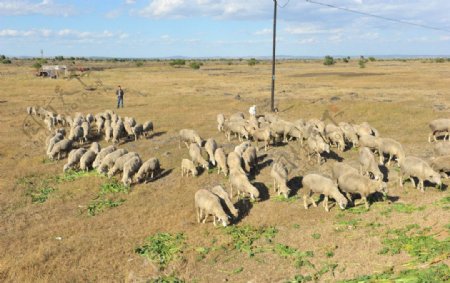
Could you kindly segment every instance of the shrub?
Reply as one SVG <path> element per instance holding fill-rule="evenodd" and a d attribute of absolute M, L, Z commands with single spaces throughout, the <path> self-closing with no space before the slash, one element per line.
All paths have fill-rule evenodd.
<path fill-rule="evenodd" d="M 137 67 L 141 67 L 145 64 L 141 61 L 137 61 L 136 64 Z"/>
<path fill-rule="evenodd" d="M 328 56 L 325 56 L 323 64 L 327 66 L 332 65 L 333 65 L 337 62 L 335 60 L 332 56 L 326 55 Z"/>
<path fill-rule="evenodd" d="M 365 68 L 365 66 L 366 60 L 362 59 L 360 59 L 358 63 L 360 68 Z"/>
<path fill-rule="evenodd" d="M 178 66 L 182 66 L 186 64 L 186 61 L 182 59 L 175 59 L 177 60 L 172 60 L 169 64 L 171 65 L 169 66 L 174 66 L 174 67 Z"/>
<path fill-rule="evenodd" d="M 38 62 L 36 62 L 31 66 L 34 68 L 38 70 L 42 67 L 42 64 Z"/>
<path fill-rule="evenodd" d="M 247 60 L 247 62 L 249 66 L 253 66 L 260 63 L 259 61 L 254 58 L 249 58 L 251 59 Z"/>
<path fill-rule="evenodd" d="M 204 64 L 201 62 L 192 62 L 189 64 L 190 68 L 195 69 L 200 69 L 200 67 Z"/>
<path fill-rule="evenodd" d="M 370 59 L 368 60 L 372 62 L 376 61 L 376 58 L 372 57 L 367 58 Z"/>
<path fill-rule="evenodd" d="M 171 261 L 180 257 L 179 253 L 182 253 L 186 245 L 185 241 L 185 237 L 183 233 L 179 233 L 174 235 L 169 233 L 158 233 L 145 239 L 144 245 L 136 248 L 135 252 L 140 255 L 147 258 L 152 261 L 158 264 L 161 269 L 165 268 Z"/>
<path fill-rule="evenodd" d="M 11 64 L 12 63 L 10 59 L 4 59 L 0 61 L 4 64 Z"/>

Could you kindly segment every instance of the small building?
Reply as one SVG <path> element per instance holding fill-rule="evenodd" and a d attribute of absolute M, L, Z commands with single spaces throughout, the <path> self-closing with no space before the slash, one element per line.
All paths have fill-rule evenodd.
<path fill-rule="evenodd" d="M 43 65 L 39 71 L 38 75 L 44 77 L 57 78 L 61 76 L 63 76 L 63 77 L 68 75 L 68 69 L 66 65 Z"/>

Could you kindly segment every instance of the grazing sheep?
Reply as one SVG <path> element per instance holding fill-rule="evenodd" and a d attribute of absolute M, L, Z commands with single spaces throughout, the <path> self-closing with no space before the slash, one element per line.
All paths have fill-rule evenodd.
<path fill-rule="evenodd" d="M 231 191 L 230 196 L 233 197 L 233 187 L 237 189 L 238 198 L 241 194 L 244 195 L 247 193 L 249 194 L 251 199 L 255 200 L 259 197 L 259 193 L 258 189 L 251 184 L 246 175 L 238 171 L 231 171 L 230 174 L 230 179 L 229 177 Z"/>
<path fill-rule="evenodd" d="M 83 143 L 83 136 L 84 132 L 82 127 L 80 126 L 76 126 L 71 128 L 68 139 L 73 140 L 71 141 L 76 141 L 80 143 Z"/>
<path fill-rule="evenodd" d="M 93 121 L 95 120 L 93 114 L 89 113 L 86 115 L 86 121 L 89 123 L 95 122 Z"/>
<path fill-rule="evenodd" d="M 229 119 L 231 121 L 240 121 L 245 119 L 244 113 L 242 112 L 237 112 L 233 114 L 232 114 Z"/>
<path fill-rule="evenodd" d="M 63 140 L 64 136 L 62 134 L 58 133 L 49 139 L 49 140 L 47 144 L 47 152 L 46 150 L 47 155 L 49 155 L 53 148 L 56 143 L 62 140 Z"/>
<path fill-rule="evenodd" d="M 227 158 L 223 149 L 224 148 L 217 148 L 214 153 L 214 156 L 217 163 L 218 173 L 219 175 L 221 170 L 223 172 L 226 177 L 228 174 Z"/>
<path fill-rule="evenodd" d="M 135 152 L 130 152 L 121 156 L 115 160 L 114 164 L 109 170 L 107 174 L 108 178 L 110 178 L 118 172 L 123 171 L 124 164 L 129 160 L 134 157 L 140 157 L 138 156 L 140 155 Z"/>
<path fill-rule="evenodd" d="M 148 121 L 143 124 L 143 133 L 145 137 L 146 137 L 151 134 L 153 133 L 154 129 L 153 123 L 152 121 Z"/>
<path fill-rule="evenodd" d="M 208 169 L 209 167 L 209 163 L 205 160 L 201 154 L 201 148 L 195 143 L 191 143 L 189 147 L 189 154 L 191 158 L 191 160 L 195 163 L 200 164 L 203 168 Z"/>
<path fill-rule="evenodd" d="M 113 133 L 113 128 L 111 127 L 111 123 L 108 119 L 105 123 L 104 127 L 105 131 L 105 141 L 108 142 L 112 139 Z"/>
<path fill-rule="evenodd" d="M 187 159 L 182 159 L 181 166 L 181 174 L 182 178 L 186 173 L 186 176 L 188 176 L 190 171 L 192 174 L 192 176 L 196 176 L 198 175 L 198 171 L 196 166 L 195 165 L 191 160 Z"/>
<path fill-rule="evenodd" d="M 141 181 L 147 182 L 148 177 L 150 177 L 150 179 L 154 179 L 161 171 L 160 163 L 158 159 L 156 158 L 150 158 L 150 159 L 143 163 L 134 177 L 135 182 L 138 183 L 143 182 Z"/>
<path fill-rule="evenodd" d="M 308 124 L 312 126 L 315 131 L 319 133 L 323 136 L 325 132 L 325 122 L 318 119 L 310 119 L 308 122 Z"/>
<path fill-rule="evenodd" d="M 444 177 L 447 178 L 449 178 L 448 177 L 447 173 L 450 172 L 450 155 L 445 155 L 447 156 L 440 156 L 436 158 L 433 158 L 430 163 L 431 168 L 437 172 L 441 172 Z"/>
<path fill-rule="evenodd" d="M 217 115 L 218 131 L 221 132 L 222 132 L 224 127 L 225 119 L 224 115 L 223 114 L 219 114 Z"/>
<path fill-rule="evenodd" d="M 139 137 L 143 135 L 143 125 L 141 124 L 136 124 L 132 129 L 135 139 L 135 141 L 137 141 Z"/>
<path fill-rule="evenodd" d="M 209 190 L 216 195 L 221 199 L 222 199 L 228 209 L 234 217 L 237 217 L 239 212 L 236 208 L 231 201 L 229 196 L 228 194 L 222 186 L 218 185 L 214 187 Z"/>
<path fill-rule="evenodd" d="M 251 143 L 249 141 L 245 141 L 234 148 L 234 153 L 235 151 L 238 155 L 242 157 L 243 152 L 250 146 L 251 146 Z"/>
<path fill-rule="evenodd" d="M 80 159 L 80 163 L 79 164 L 80 170 L 87 171 L 91 168 L 94 161 L 97 155 L 97 153 L 91 149 L 90 149 L 86 151 Z"/>
<path fill-rule="evenodd" d="M 382 192 L 386 197 L 387 193 L 387 187 L 386 183 L 381 181 L 381 179 L 378 181 L 372 180 L 368 177 L 353 173 L 348 173 L 339 177 L 338 182 L 339 187 L 342 191 L 346 193 L 349 200 L 352 200 L 351 194 L 360 194 L 362 199 L 364 200 L 366 209 L 369 209 L 369 204 L 366 198 L 371 194 L 377 192 Z"/>
<path fill-rule="evenodd" d="M 211 138 L 210 138 L 206 140 L 205 147 L 206 152 L 207 152 L 209 157 L 209 161 L 215 166 L 216 165 L 216 161 L 214 155 L 214 153 L 217 148 L 217 144 L 215 140 Z"/>
<path fill-rule="evenodd" d="M 69 170 L 69 169 L 73 169 L 78 165 L 81 158 L 85 153 L 87 150 L 83 148 L 78 148 L 80 149 L 74 149 L 70 152 L 68 156 L 68 160 L 66 164 L 65 164 L 63 168 L 63 172 L 65 172 Z"/>
<path fill-rule="evenodd" d="M 131 137 L 131 136 L 135 134 L 133 134 L 133 129 L 131 125 L 126 121 L 125 120 L 124 127 L 126 133 L 126 137 L 127 139 Z"/>
<path fill-rule="evenodd" d="M 228 167 L 231 172 L 236 171 L 241 172 L 239 173 L 245 174 L 245 173 L 242 167 L 242 160 L 240 156 L 235 152 L 230 152 L 228 155 L 227 159 L 227 163 Z"/>
<path fill-rule="evenodd" d="M 84 121 L 81 126 L 83 130 L 83 136 L 84 142 L 87 142 L 88 141 L 88 137 L 90 128 L 90 126 L 89 122 L 85 121 Z"/>
<path fill-rule="evenodd" d="M 205 223 L 209 215 L 213 215 L 213 223 L 215 227 L 217 225 L 216 220 L 220 223 L 225 227 L 229 224 L 228 216 L 225 212 L 220 202 L 220 198 L 215 194 L 205 189 L 199 189 L 195 194 L 195 205 L 198 223 Z"/>
<path fill-rule="evenodd" d="M 116 124 L 113 128 L 113 140 L 112 138 L 113 143 L 118 143 L 120 138 L 124 137 L 125 132 L 124 123 L 120 120 L 118 120 Z"/>
<path fill-rule="evenodd" d="M 352 147 L 356 147 L 359 145 L 358 138 L 357 134 L 353 126 L 348 123 L 344 122 L 340 122 L 338 125 L 344 134 L 344 138 L 348 144 L 349 143 L 350 143 Z"/>
<path fill-rule="evenodd" d="M 403 187 L 403 180 L 405 176 L 409 177 L 414 187 L 416 187 L 415 181 L 414 181 L 413 177 L 417 177 L 419 181 L 417 188 L 422 192 L 424 192 L 424 181 L 427 180 L 441 187 L 441 181 L 440 174 L 432 169 L 428 164 L 428 163 L 421 159 L 416 157 L 409 156 L 403 159 L 400 165 L 400 171 L 399 176 L 400 186 Z"/>
<path fill-rule="evenodd" d="M 309 174 L 304 176 L 302 181 L 304 194 L 303 193 L 304 208 L 308 209 L 307 197 L 310 199 L 314 207 L 317 207 L 316 201 L 311 197 L 315 193 L 324 195 L 324 199 L 323 204 L 327 212 L 329 211 L 328 202 L 328 198 L 330 197 L 336 200 L 337 203 L 342 210 L 346 208 L 348 201 L 345 196 L 341 194 L 335 182 L 329 178 L 318 174 Z"/>
<path fill-rule="evenodd" d="M 125 186 L 130 186 L 132 182 L 132 178 L 134 174 L 138 171 L 142 163 L 141 158 L 137 156 L 135 156 L 127 161 L 124 165 L 123 168 L 123 172 L 122 181 Z"/>
<path fill-rule="evenodd" d="M 354 173 L 358 174 L 358 170 L 355 168 L 346 163 L 340 162 L 335 162 L 332 167 L 332 176 L 333 180 L 337 181 L 339 177 L 348 173 Z"/>
<path fill-rule="evenodd" d="M 270 123 L 272 123 L 278 120 L 279 118 L 278 113 L 266 112 L 268 113 L 264 113 L 264 117 L 265 121 L 266 121 Z"/>
<path fill-rule="evenodd" d="M 443 140 L 444 139 L 445 140 L 448 136 L 450 141 L 449 132 L 450 134 L 450 119 L 437 119 L 430 122 L 429 125 L 431 132 L 428 138 L 428 141 L 431 142 L 431 138 L 432 136 L 434 141 L 438 141 L 437 140 L 436 134 L 445 132 Z"/>
<path fill-rule="evenodd" d="M 285 198 L 289 197 L 290 190 L 288 186 L 287 187 L 288 176 L 288 172 L 286 168 L 283 164 L 277 162 L 273 164 L 270 174 L 274 181 L 274 191 L 279 193 L 277 194 L 279 195 L 283 194 Z"/>
<path fill-rule="evenodd" d="M 366 174 L 370 176 L 370 172 L 371 173 L 374 179 L 377 180 L 381 180 L 383 179 L 383 175 L 380 170 L 376 161 L 373 153 L 369 148 L 365 147 L 361 147 L 359 151 L 359 152 L 360 174 L 365 175 L 367 175 Z"/>
<path fill-rule="evenodd" d="M 54 160 L 56 156 L 58 156 L 57 160 L 60 160 L 62 156 L 63 155 L 67 155 L 68 153 L 72 148 L 72 140 L 64 139 L 60 141 L 56 143 L 55 143 L 48 155 L 51 160 Z"/>
<path fill-rule="evenodd" d="M 257 168 L 257 155 L 256 148 L 253 146 L 251 146 L 247 148 L 242 155 L 242 159 L 244 162 L 244 169 L 248 172 L 250 173 L 252 170 L 256 170 Z"/>
<path fill-rule="evenodd" d="M 97 155 L 94 161 L 92 166 L 93 168 L 97 168 L 101 163 L 106 156 L 111 153 L 115 151 L 116 149 L 116 147 L 112 145 L 101 150 Z"/>
<path fill-rule="evenodd" d="M 448 142 L 439 142 L 435 143 L 433 150 L 435 156 L 439 156 L 450 155 L 450 141 L 446 141 Z"/>
<path fill-rule="evenodd" d="M 135 118 L 133 117 L 125 117 L 125 120 L 124 118 L 125 123 L 131 125 L 129 126 L 133 127 L 137 124 Z"/>
<path fill-rule="evenodd" d="M 389 166 L 392 159 L 395 155 L 397 158 L 397 162 L 399 166 L 405 157 L 405 153 L 401 144 L 398 142 L 392 139 L 388 138 L 380 138 L 379 143 L 378 151 L 380 155 L 380 164 L 384 164 L 384 154 L 390 155 L 389 156 L 389 160 L 388 158 L 387 166 Z"/>
<path fill-rule="evenodd" d="M 126 149 L 118 149 L 106 155 L 103 159 L 101 163 L 97 168 L 98 173 L 102 174 L 103 173 L 107 173 L 108 169 L 112 167 L 117 159 L 128 152 Z"/>
<path fill-rule="evenodd" d="M 32 115 L 33 111 L 32 112 L 33 107 L 30 106 L 26 108 L 27 113 L 28 115 Z"/>
<path fill-rule="evenodd" d="M 364 122 L 359 125 L 353 125 L 357 133 L 360 137 L 364 135 L 371 135 L 377 137 L 379 136 L 378 131 L 368 123 L 366 122 Z"/>
<path fill-rule="evenodd" d="M 345 145 L 344 132 L 337 126 L 333 124 L 328 124 L 325 129 L 325 135 L 328 139 L 331 145 L 336 145 L 338 149 L 342 152 L 345 150 Z"/>
<path fill-rule="evenodd" d="M 258 141 L 263 141 L 264 143 L 264 149 L 266 152 L 268 148 L 272 139 L 272 133 L 270 129 L 270 127 L 261 128 L 257 129 L 252 127 L 251 126 L 248 130 L 253 139 L 256 143 L 256 148 L 259 149 Z"/>
<path fill-rule="evenodd" d="M 91 150 L 96 153 L 96 154 L 100 152 L 101 148 L 99 144 L 97 143 L 99 142 L 93 142 L 90 147 L 89 150 Z"/>
<path fill-rule="evenodd" d="M 191 129 L 181 129 L 179 133 L 179 148 L 181 148 L 181 142 L 183 141 L 188 149 L 189 147 L 188 143 L 195 143 L 200 147 L 201 147 L 203 142 L 201 138 L 196 131 L 195 131 Z"/>
<path fill-rule="evenodd" d="M 360 147 L 367 147 L 371 149 L 371 150 L 375 150 L 378 151 L 379 145 L 381 141 L 381 139 L 377 137 L 370 135 L 363 135 L 359 137 L 359 143 Z"/>
<path fill-rule="evenodd" d="M 239 141 L 242 141 L 242 138 L 248 139 L 249 138 L 249 134 L 246 128 L 245 120 L 241 120 L 237 121 L 225 121 L 223 128 L 228 141 L 231 141 L 231 135 L 234 134 L 237 136 Z"/>
<path fill-rule="evenodd" d="M 315 135 L 317 136 L 310 136 L 307 140 L 306 144 L 307 146 L 307 150 L 308 160 L 310 160 L 312 155 L 317 155 L 318 159 L 318 163 L 320 166 L 322 162 L 322 158 L 321 154 L 325 152 L 329 154 L 330 150 L 328 143 L 327 145 L 320 135 Z"/>

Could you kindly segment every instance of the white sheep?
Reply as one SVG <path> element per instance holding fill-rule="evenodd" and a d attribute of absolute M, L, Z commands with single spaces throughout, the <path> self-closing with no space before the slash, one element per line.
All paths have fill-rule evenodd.
<path fill-rule="evenodd" d="M 224 115 L 223 114 L 218 114 L 217 117 L 218 128 L 217 126 L 219 132 L 222 132 L 224 127 L 225 119 Z"/>
<path fill-rule="evenodd" d="M 217 144 L 215 140 L 211 138 L 210 138 L 206 140 L 205 147 L 206 152 L 207 152 L 209 157 L 209 161 L 215 166 L 216 165 L 216 161 L 214 155 L 214 153 L 217 148 Z"/>
<path fill-rule="evenodd" d="M 143 125 L 141 124 L 136 124 L 132 129 L 133 134 L 135 138 L 135 141 L 137 141 L 139 137 L 143 135 Z"/>
<path fill-rule="evenodd" d="M 125 131 L 124 127 L 124 123 L 120 120 L 118 120 L 113 128 L 113 140 L 112 138 L 113 143 L 118 143 L 120 138 L 124 137 Z"/>
<path fill-rule="evenodd" d="M 184 175 L 189 176 L 189 172 L 191 172 L 192 176 L 196 176 L 198 175 L 198 171 L 196 166 L 195 165 L 191 160 L 187 159 L 182 159 L 181 166 L 181 176 L 183 177 Z"/>
<path fill-rule="evenodd" d="M 203 168 L 208 169 L 209 165 L 209 163 L 205 160 L 201 154 L 201 148 L 195 143 L 191 143 L 189 147 L 189 154 L 191 158 L 191 160 L 195 163 L 200 164 Z"/>
<path fill-rule="evenodd" d="M 357 133 L 360 137 L 364 135 L 370 135 L 378 137 L 379 135 L 377 130 L 368 123 L 366 122 L 364 122 L 359 125 L 353 125 L 353 126 Z"/>
<path fill-rule="evenodd" d="M 83 131 L 83 138 L 84 142 L 87 142 L 88 141 L 88 137 L 90 128 L 90 126 L 89 122 L 85 121 L 81 124 L 81 127 Z"/>
<path fill-rule="evenodd" d="M 107 147 L 102 149 L 97 155 L 92 165 L 93 168 L 97 168 L 101 163 L 105 157 L 106 156 L 111 153 L 115 151 L 116 149 L 116 147 L 112 145 L 111 145 Z"/>
<path fill-rule="evenodd" d="M 253 127 L 249 127 L 248 129 L 249 133 L 255 142 L 258 151 L 259 147 L 258 142 L 263 140 L 264 144 L 264 150 L 267 151 L 267 150 L 270 145 L 271 140 L 272 142 L 272 133 L 270 129 L 270 127 L 259 128 L 257 129 Z"/>
<path fill-rule="evenodd" d="M 199 222 L 205 223 L 209 215 L 213 215 L 213 223 L 216 227 L 216 220 L 220 223 L 225 227 L 229 224 L 228 216 L 225 212 L 220 202 L 220 198 L 215 194 L 205 189 L 199 189 L 195 194 L 195 206 L 197 217 L 198 224 Z"/>
<path fill-rule="evenodd" d="M 118 172 L 119 172 L 123 171 L 124 165 L 126 162 L 132 158 L 137 157 L 140 155 L 135 152 L 129 152 L 125 154 L 116 159 L 113 166 L 110 168 L 107 174 L 108 178 L 110 178 Z"/>
<path fill-rule="evenodd" d="M 380 164 L 384 164 L 384 154 L 390 155 L 387 164 L 389 167 L 391 159 L 395 156 L 396 156 L 398 165 L 400 165 L 402 161 L 405 157 L 405 153 L 401 144 L 398 142 L 392 139 L 388 138 L 380 138 L 379 141 L 378 147 L 378 151 L 380 155 Z"/>
<path fill-rule="evenodd" d="M 309 174 L 303 177 L 302 182 L 304 194 L 303 192 L 304 209 L 308 209 L 308 204 L 307 199 L 310 199 L 314 207 L 318 207 L 315 201 L 312 197 L 313 194 L 316 193 L 320 195 L 323 194 L 324 196 L 323 204 L 327 212 L 329 211 L 328 202 L 329 197 L 333 198 L 337 203 L 341 209 L 345 209 L 349 201 L 342 195 L 338 189 L 337 184 L 331 179 L 321 175 L 312 173 L 314 174 Z"/>
<path fill-rule="evenodd" d="M 440 156 L 432 159 L 430 163 L 431 168 L 437 172 L 441 172 L 444 177 L 447 178 L 449 178 L 448 177 L 447 173 L 450 172 L 450 155 L 446 155 L 444 156 Z"/>
<path fill-rule="evenodd" d="M 209 190 L 216 195 L 221 199 L 222 199 L 228 209 L 234 217 L 237 217 L 239 212 L 236 208 L 231 201 L 229 196 L 228 194 L 222 186 L 218 185 L 214 187 Z"/>
<path fill-rule="evenodd" d="M 81 148 L 78 149 L 74 149 L 70 152 L 68 156 L 68 160 L 66 164 L 65 164 L 63 168 L 63 172 L 65 172 L 69 170 L 69 169 L 73 169 L 78 165 L 81 158 L 83 156 L 87 149 Z"/>
<path fill-rule="evenodd" d="M 371 150 L 375 150 L 378 151 L 379 145 L 381 141 L 382 140 L 378 137 L 377 137 L 370 135 L 363 135 L 359 137 L 359 143 L 360 147 L 367 147 L 371 149 Z"/>
<path fill-rule="evenodd" d="M 340 122 L 338 125 L 341 130 L 343 131 L 346 142 L 351 144 L 352 147 L 356 147 L 359 145 L 357 133 L 356 132 L 352 125 L 346 122 Z"/>
<path fill-rule="evenodd" d="M 220 174 L 220 171 L 222 171 L 226 177 L 228 174 L 228 168 L 227 161 L 227 157 L 223 149 L 224 148 L 217 148 L 214 153 L 214 155 L 217 165 L 218 170 L 218 174 Z"/>
<path fill-rule="evenodd" d="M 108 142 L 112 139 L 113 135 L 113 129 L 111 125 L 111 123 L 108 119 L 105 123 L 104 127 L 105 133 L 105 141 Z"/>
<path fill-rule="evenodd" d="M 111 168 L 114 164 L 117 159 L 128 152 L 126 149 L 118 149 L 108 154 L 103 158 L 101 163 L 97 168 L 98 173 L 102 174 L 103 173 L 107 173 L 109 168 Z"/>
<path fill-rule="evenodd" d="M 247 148 L 242 155 L 242 159 L 244 164 L 244 168 L 247 172 L 251 173 L 250 172 L 257 169 L 257 155 L 256 148 L 253 146 L 249 146 L 251 147 L 247 147 Z"/>
<path fill-rule="evenodd" d="M 80 143 L 83 143 L 83 128 L 80 126 L 76 126 L 71 128 L 68 139 L 73 140 L 71 141 L 76 141 Z"/>
<path fill-rule="evenodd" d="M 245 120 L 233 121 L 229 120 L 231 121 L 225 121 L 223 128 L 228 141 L 231 141 L 231 135 L 234 134 L 237 136 L 239 141 L 242 141 L 243 138 L 247 139 L 249 138 L 249 134 L 246 128 L 246 124 Z"/>
<path fill-rule="evenodd" d="M 230 152 L 227 157 L 227 165 L 229 169 L 231 172 L 236 171 L 241 172 L 239 173 L 245 174 L 241 164 L 242 164 L 242 160 L 240 156 L 235 152 L 233 151 L 234 152 Z"/>
<path fill-rule="evenodd" d="M 353 173 L 358 174 L 358 170 L 350 165 L 346 163 L 340 162 L 335 162 L 332 167 L 332 176 L 333 180 L 337 181 L 339 177 L 348 173 Z"/>
<path fill-rule="evenodd" d="M 46 154 L 49 155 L 55 144 L 60 141 L 63 140 L 64 136 L 60 133 L 58 133 L 56 134 L 50 138 L 47 144 L 47 149 Z"/>
<path fill-rule="evenodd" d="M 431 138 L 432 136 L 434 141 L 437 141 L 436 135 L 439 133 L 444 133 L 444 141 L 448 136 L 450 141 L 449 132 L 450 134 L 450 119 L 437 119 L 432 121 L 429 124 L 431 131 L 430 135 L 428 137 L 428 141 L 431 142 Z"/>
<path fill-rule="evenodd" d="M 360 165 L 360 174 L 364 175 L 368 174 L 370 177 L 370 172 L 375 180 L 383 179 L 383 175 L 380 170 L 376 161 L 373 153 L 369 148 L 365 147 L 361 147 L 359 151 L 359 158 L 358 158 Z"/>
<path fill-rule="evenodd" d="M 51 160 L 54 160 L 56 156 L 58 156 L 57 160 L 62 159 L 60 158 L 64 155 L 67 155 L 72 148 L 73 141 L 66 139 L 64 139 L 60 141 L 56 143 L 55 143 L 48 155 Z"/>
<path fill-rule="evenodd" d="M 91 150 L 96 153 L 96 154 L 100 152 L 101 148 L 98 142 L 93 142 L 90 147 L 89 150 Z"/>
<path fill-rule="evenodd" d="M 289 197 L 290 190 L 288 186 L 287 187 L 288 177 L 288 172 L 286 168 L 282 163 L 276 162 L 272 165 L 272 168 L 270 174 L 273 179 L 274 183 L 274 191 L 279 193 L 277 194 L 279 195 L 283 194 L 285 198 Z"/>
<path fill-rule="evenodd" d="M 143 125 L 143 133 L 145 137 L 146 137 L 151 134 L 152 134 L 154 130 L 154 126 L 152 121 L 146 121 Z"/>
<path fill-rule="evenodd" d="M 439 142 L 435 143 L 433 150 L 435 156 L 441 156 L 450 155 L 450 141 Z"/>
<path fill-rule="evenodd" d="M 245 141 L 238 145 L 234 148 L 234 152 L 235 152 L 240 156 L 242 157 L 243 152 L 250 146 L 251 146 L 251 143 L 249 141 Z"/>
<path fill-rule="evenodd" d="M 80 159 L 80 163 L 79 164 L 80 170 L 87 171 L 91 168 L 94 161 L 97 155 L 97 153 L 91 149 L 90 149 L 86 151 Z"/>
<path fill-rule="evenodd" d="M 441 181 L 440 174 L 432 169 L 428 164 L 428 163 L 421 159 L 416 157 L 409 156 L 403 159 L 400 165 L 400 171 L 399 176 L 400 186 L 403 187 L 403 180 L 405 176 L 409 177 L 414 187 L 416 187 L 413 177 L 417 177 L 419 181 L 417 185 L 417 189 L 424 193 L 424 181 L 427 180 L 441 187 Z"/>
<path fill-rule="evenodd" d="M 329 145 L 326 143 L 320 135 L 313 135 L 308 138 L 306 143 L 307 147 L 307 150 L 308 160 L 310 160 L 312 155 L 317 155 L 319 166 L 322 162 L 322 158 L 321 154 L 325 153 L 323 152 L 329 153 L 330 151 Z M 323 159 L 325 159 L 324 156 Z"/>
<path fill-rule="evenodd" d="M 130 186 L 132 182 L 132 178 L 134 174 L 138 171 L 142 163 L 141 158 L 137 156 L 135 156 L 127 161 L 124 165 L 123 170 L 122 183 L 126 186 Z"/>
<path fill-rule="evenodd" d="M 201 138 L 196 131 L 195 131 L 191 129 L 183 129 L 179 131 L 179 148 L 181 148 L 181 142 L 183 141 L 188 149 L 189 147 L 188 143 L 195 143 L 200 147 L 201 147 L 203 142 Z"/>
<path fill-rule="evenodd" d="M 341 191 L 346 193 L 348 199 L 352 201 L 352 194 L 359 194 L 363 200 L 365 204 L 366 209 L 369 209 L 369 204 L 367 198 L 370 194 L 377 192 L 381 192 L 385 197 L 388 192 L 386 183 L 381 180 L 372 180 L 366 176 L 361 175 L 356 173 L 348 173 L 339 177 L 338 182 L 339 187 Z"/>
<path fill-rule="evenodd" d="M 242 195 L 249 194 L 251 199 L 254 200 L 258 199 L 260 194 L 257 188 L 251 184 L 246 175 L 241 173 L 242 172 L 232 170 L 230 173 L 230 177 L 229 178 L 231 191 L 230 196 L 233 197 L 233 189 L 234 187 L 237 191 L 238 198 L 242 192 Z"/>
<path fill-rule="evenodd" d="M 342 153 L 345 149 L 345 145 L 344 132 L 337 126 L 333 124 L 328 124 L 325 129 L 325 135 L 328 139 L 330 143 L 331 144 L 337 146 L 337 147 Z"/>
<path fill-rule="evenodd" d="M 135 173 L 134 179 L 136 183 L 139 183 L 143 181 L 146 182 L 148 178 L 152 179 L 158 175 L 161 171 L 160 163 L 158 159 L 156 158 L 151 158 L 147 160 L 147 161 L 143 163 L 136 174 Z"/>

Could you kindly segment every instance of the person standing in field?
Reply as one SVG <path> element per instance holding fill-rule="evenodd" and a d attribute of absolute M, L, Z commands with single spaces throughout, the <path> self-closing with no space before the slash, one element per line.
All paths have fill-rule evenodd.
<path fill-rule="evenodd" d="M 116 92 L 116 93 L 118 101 L 117 104 L 117 108 L 120 108 L 121 105 L 123 109 L 123 100 L 124 92 L 119 84 L 117 91 Z"/>

